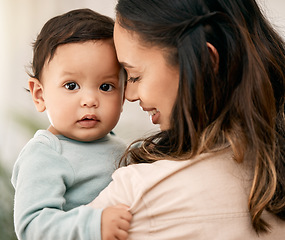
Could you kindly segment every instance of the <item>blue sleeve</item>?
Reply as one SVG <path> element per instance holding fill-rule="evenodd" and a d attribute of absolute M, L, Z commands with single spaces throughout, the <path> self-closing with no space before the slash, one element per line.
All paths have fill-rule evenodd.
<path fill-rule="evenodd" d="M 13 171 L 12 182 L 15 188 L 15 196 L 14 215 L 15 229 L 19 240 L 51 240 L 60 239 L 69 240 L 73 239 L 80 240 L 101 240 L 101 209 L 93 209 L 86 206 L 81 206 L 65 212 L 63 208 L 65 201 L 64 195 L 67 187 L 73 183 L 74 179 L 74 171 L 66 160 L 53 149 L 41 143 L 33 143 L 27 145 L 20 155 L 14 167 Z"/>

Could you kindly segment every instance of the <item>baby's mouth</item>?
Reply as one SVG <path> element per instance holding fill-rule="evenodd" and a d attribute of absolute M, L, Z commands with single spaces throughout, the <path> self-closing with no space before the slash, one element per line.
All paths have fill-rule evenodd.
<path fill-rule="evenodd" d="M 96 116 L 92 114 L 92 115 L 89 114 L 84 116 L 78 121 L 84 121 L 93 120 L 97 121 L 97 120 Z"/>
<path fill-rule="evenodd" d="M 84 115 L 78 122 L 79 123 L 81 127 L 87 128 L 91 128 L 95 126 L 98 122 L 100 122 L 96 116 L 92 114 L 86 114 L 88 115 Z"/>

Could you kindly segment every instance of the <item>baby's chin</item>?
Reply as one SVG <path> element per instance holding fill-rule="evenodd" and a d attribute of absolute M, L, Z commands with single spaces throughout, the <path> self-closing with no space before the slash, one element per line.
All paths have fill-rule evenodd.
<path fill-rule="evenodd" d="M 102 138 L 106 136 L 110 131 L 108 131 L 105 129 L 99 127 L 89 128 L 80 128 L 76 127 L 72 129 L 71 127 L 63 129 L 61 128 L 56 128 L 56 126 L 51 126 L 47 129 L 55 135 L 61 135 L 70 139 L 82 142 L 91 142 Z"/>
<path fill-rule="evenodd" d="M 95 141 L 102 138 L 106 136 L 109 132 L 100 132 L 102 133 L 94 134 L 89 133 L 77 134 L 72 135 L 70 134 L 66 134 L 65 136 L 71 139 L 82 142 L 90 142 Z"/>

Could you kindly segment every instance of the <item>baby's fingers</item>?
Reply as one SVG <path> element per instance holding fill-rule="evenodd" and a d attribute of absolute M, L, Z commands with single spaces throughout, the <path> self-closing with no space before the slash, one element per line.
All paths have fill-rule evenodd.
<path fill-rule="evenodd" d="M 128 232 L 121 229 L 119 229 L 116 234 L 116 239 L 121 240 L 127 240 L 128 238 Z"/>
<path fill-rule="evenodd" d="M 129 211 L 129 207 L 123 204 L 117 204 L 119 205 L 115 205 L 114 208 L 120 209 L 122 210 L 121 213 L 121 218 L 125 219 L 126 221 L 131 222 L 132 218 L 132 214 Z"/>
<path fill-rule="evenodd" d="M 124 231 L 128 231 L 130 229 L 130 225 L 131 225 L 130 221 L 124 220 L 126 219 L 121 219 L 121 221 L 119 221 L 118 225 L 119 229 L 120 229 Z"/>

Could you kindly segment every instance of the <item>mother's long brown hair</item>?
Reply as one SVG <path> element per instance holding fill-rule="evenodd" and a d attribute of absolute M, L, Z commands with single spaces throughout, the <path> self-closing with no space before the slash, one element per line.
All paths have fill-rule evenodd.
<path fill-rule="evenodd" d="M 254 177 L 248 203 L 253 225 L 257 233 L 269 230 L 269 226 L 261 217 L 262 212 L 266 209 L 285 221 L 285 121 L 284 117 L 285 63 L 285 56 L 284 43 L 264 17 L 254 0 L 183 0 L 179 1 L 161 0 L 119 0 L 117 7 L 117 21 L 125 28 L 137 33 L 143 45 L 158 46 L 166 52 L 166 60 L 171 65 L 178 64 L 180 68 L 180 80 L 177 100 L 173 110 L 170 129 L 162 132 L 143 140 L 141 147 L 137 148 L 129 148 L 126 155 L 130 157 L 132 163 L 151 162 L 161 159 L 169 158 L 174 159 L 183 159 L 192 157 L 203 152 L 210 152 L 230 145 L 234 153 L 234 157 L 237 162 L 250 161 L 254 166 Z M 217 50 L 219 54 L 219 70 L 215 71 L 214 64 L 208 49 L 207 42 L 212 44 Z"/>

